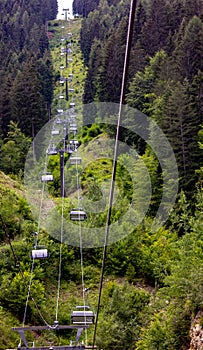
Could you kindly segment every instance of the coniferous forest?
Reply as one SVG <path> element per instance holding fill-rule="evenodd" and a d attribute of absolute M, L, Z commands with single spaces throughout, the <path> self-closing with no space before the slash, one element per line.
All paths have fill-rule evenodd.
<path fill-rule="evenodd" d="M 151 147 L 138 135 L 123 130 L 119 138 L 137 150 L 139 161 L 132 165 L 132 173 L 143 185 L 136 188 L 136 196 L 145 201 L 145 186 L 142 169 L 144 164 L 151 180 L 152 193 L 150 205 L 142 221 L 124 238 L 108 246 L 106 258 L 96 340 L 97 348 L 105 350 L 203 350 L 203 326 L 203 115 L 203 0 L 141 0 L 137 4 L 125 95 L 125 104 L 145 114 L 160 127 L 172 147 L 178 167 L 178 195 L 167 221 L 156 231 L 150 229 L 160 203 L 163 191 L 163 175 L 159 160 Z M 0 132 L 1 136 L 0 179 L 0 349 L 17 349 L 19 342 L 19 333 L 12 331 L 12 327 L 24 325 L 41 325 L 45 319 L 48 324 L 53 323 L 55 312 L 54 308 L 59 280 L 59 261 L 63 250 L 60 277 L 61 286 L 58 315 L 59 324 L 70 324 L 70 314 L 76 305 L 82 305 L 83 289 L 81 282 L 81 248 L 65 244 L 61 247 L 60 242 L 51 236 L 47 230 L 39 225 L 26 198 L 24 183 L 24 165 L 32 141 L 43 126 L 57 114 L 57 98 L 60 88 L 60 73 L 61 27 L 66 34 L 72 30 L 72 38 L 66 39 L 73 52 L 73 68 L 74 100 L 84 104 L 100 102 L 119 103 L 120 98 L 130 4 L 130 0 L 73 0 L 73 18 L 68 21 L 56 20 L 58 9 L 57 0 L 0 0 Z M 88 289 L 88 303 L 96 312 L 103 248 L 83 248 L 83 278 Z M 100 186 L 103 181 L 109 180 L 112 166 L 111 162 L 102 159 L 82 173 L 82 191 L 96 202 L 100 196 Z M 84 153 L 96 148 L 100 140 L 115 137 L 115 129 L 104 124 L 93 124 L 84 127 L 77 137 Z M 26 335 L 29 343 L 48 347 L 69 344 L 75 333 L 71 332 L 46 330 Z M 116 222 L 122 214 L 123 207 L 129 206 L 132 199 L 132 177 L 119 165 L 117 169 L 118 185 L 121 192 L 111 219 Z M 59 157 L 50 156 L 48 167 L 54 174 L 54 183 L 47 186 L 60 211 L 60 180 Z M 40 245 L 47 247 L 50 253 L 48 259 L 35 262 L 34 271 L 30 255 L 34 239 L 33 233 L 39 230 Z M 69 179 L 70 191 L 66 194 L 64 212 L 69 214 L 73 192 L 73 180 Z M 88 343 L 92 344 L 94 325 L 88 328 Z M 105 223 L 105 212 L 97 218 L 100 227 Z M 149 127 L 149 141 L 153 136 L 154 129 Z M 66 154 L 64 162 L 69 162 Z"/>

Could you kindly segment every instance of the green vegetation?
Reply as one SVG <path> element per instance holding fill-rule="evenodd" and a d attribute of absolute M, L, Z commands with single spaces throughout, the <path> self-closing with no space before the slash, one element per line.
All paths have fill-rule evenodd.
<path fill-rule="evenodd" d="M 107 247 L 104 281 L 96 342 L 98 349 L 109 350 L 187 350 L 190 343 L 189 330 L 193 319 L 202 309 L 203 271 L 203 224 L 202 215 L 203 207 L 202 186 L 203 166 L 202 161 L 203 139 L 202 114 L 202 87 L 203 67 L 202 46 L 203 10 L 201 1 L 179 0 L 140 1 L 136 17 L 127 88 L 126 101 L 130 106 L 144 112 L 159 125 L 172 145 L 178 164 L 180 179 L 179 193 L 173 210 L 167 222 L 155 232 L 151 232 L 151 226 L 162 196 L 163 181 L 159 162 L 153 151 L 139 136 L 122 129 L 120 139 L 137 150 L 138 155 L 136 163 L 122 155 L 118 157 L 116 180 L 117 199 L 112 209 L 112 222 L 117 222 L 130 206 L 135 191 L 137 203 L 144 205 L 147 200 L 146 171 L 151 176 L 152 196 L 150 206 L 143 220 L 129 233 L 126 225 L 126 237 Z M 0 36 L 2 44 L 0 48 L 0 130 L 1 134 L 0 187 L 0 335 L 0 349 L 17 348 L 19 337 L 11 328 L 22 324 L 43 325 L 39 310 L 48 324 L 53 324 L 56 317 L 56 299 L 58 284 L 60 252 L 62 247 L 61 285 L 58 314 L 59 324 L 70 324 L 70 315 L 75 306 L 83 303 L 80 247 L 65 244 L 61 245 L 55 237 L 37 224 L 27 200 L 25 190 L 21 183 L 26 155 L 31 143 L 31 139 L 50 117 L 51 105 L 53 116 L 57 108 L 60 86 L 58 82 L 61 61 L 60 52 L 61 27 L 65 22 L 55 20 L 57 9 L 56 0 L 37 1 L 30 0 L 25 3 L 13 0 L 9 2 L 1 0 Z M 74 0 L 74 13 L 84 17 L 71 20 L 64 30 L 66 36 L 71 27 L 74 64 L 63 70 L 65 76 L 73 69 L 74 98 L 85 103 L 94 101 L 119 102 L 129 5 L 129 1 L 86 1 L 86 8 L 83 1 Z M 81 177 L 81 194 L 94 203 L 102 199 L 102 185 L 109 183 L 112 168 L 110 139 L 115 136 L 115 128 L 102 124 L 94 124 L 83 127 L 77 137 L 80 143 L 80 154 L 86 164 Z M 90 288 L 86 296 L 90 305 L 96 312 L 100 274 L 103 248 L 83 248 L 83 257 L 85 286 Z M 48 331 L 26 335 L 30 344 L 34 341 L 36 346 L 67 345 L 75 336 L 75 332 Z M 48 162 L 48 170 L 54 174 L 55 183 L 48 186 L 48 191 L 59 213 L 61 212 L 59 156 L 50 156 Z M 69 220 L 69 210 L 79 202 L 75 191 L 76 175 L 75 169 L 71 168 L 67 174 L 68 189 L 64 204 L 64 219 Z M 30 255 L 34 244 L 34 234 L 39 230 L 39 245 L 47 247 L 50 254 L 49 259 L 35 262 L 33 273 Z M 107 209 L 106 205 L 101 213 L 88 213 L 88 221 L 81 224 L 85 227 L 105 227 Z M 93 326 L 87 330 L 89 343 L 92 344 Z M 25 320 L 25 307 L 30 280 L 31 285 Z M 130 165 L 131 173 L 122 163 L 123 158 Z M 58 225 L 53 214 L 52 231 Z M 68 101 L 64 101 L 64 108 L 68 107 Z M 66 154 L 65 165 L 70 160 Z M 153 131 L 149 128 L 149 139 Z M 41 195 L 37 192 L 38 202 Z M 38 311 L 32 299 L 37 303 Z M 85 341 L 85 333 L 81 339 Z M 133 189 L 133 179 L 136 184 Z"/>

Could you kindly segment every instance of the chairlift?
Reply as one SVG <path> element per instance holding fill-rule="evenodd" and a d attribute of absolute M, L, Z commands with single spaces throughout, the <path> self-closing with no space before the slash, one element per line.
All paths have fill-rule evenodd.
<path fill-rule="evenodd" d="M 90 325 L 94 324 L 95 316 L 93 312 L 93 311 L 90 310 L 89 306 L 76 306 L 76 310 L 72 311 L 71 316 L 71 321 L 73 325 L 82 325 L 80 326 Z"/>
<path fill-rule="evenodd" d="M 68 92 L 69 91 L 70 92 L 74 92 L 74 88 L 69 88 Z"/>
<path fill-rule="evenodd" d="M 59 135 L 60 134 L 60 130 L 58 129 L 54 129 L 51 131 L 51 135 Z"/>
<path fill-rule="evenodd" d="M 80 165 L 82 162 L 82 158 L 80 157 L 72 157 L 72 155 L 69 159 L 71 165 Z"/>
<path fill-rule="evenodd" d="M 72 58 L 68 58 L 68 62 L 72 63 L 71 62 L 73 61 Z"/>
<path fill-rule="evenodd" d="M 44 248 L 37 248 L 39 249 L 35 248 L 37 249 L 33 249 L 31 253 L 31 258 L 34 259 L 46 259 L 50 256 L 49 255 L 48 249 Z"/>
<path fill-rule="evenodd" d="M 44 174 L 43 176 L 42 174 L 41 181 L 44 182 L 50 182 L 54 180 L 54 178 L 52 174 Z"/>
<path fill-rule="evenodd" d="M 73 139 L 74 140 L 70 140 L 69 144 L 70 142 L 70 149 L 71 147 L 74 152 L 79 146 L 79 142 L 78 141 Z"/>
<path fill-rule="evenodd" d="M 73 208 L 70 212 L 70 219 L 73 221 L 83 221 L 87 219 L 87 215 L 85 211 L 81 208 Z"/>
<path fill-rule="evenodd" d="M 64 99 L 64 95 L 59 95 L 59 99 Z"/>
<path fill-rule="evenodd" d="M 54 147 L 56 146 L 50 146 L 47 151 L 47 154 L 50 155 L 57 155 L 58 152 L 56 148 Z"/>
<path fill-rule="evenodd" d="M 70 102 L 70 106 L 69 104 L 70 108 L 74 108 L 75 107 L 75 103 L 74 102 Z"/>
<path fill-rule="evenodd" d="M 70 133 L 78 134 L 77 133 L 77 127 L 74 126 L 69 128 Z"/>
<path fill-rule="evenodd" d="M 57 109 L 57 112 L 61 114 L 62 113 L 64 112 L 63 109 Z"/>
<path fill-rule="evenodd" d="M 61 64 L 60 69 L 64 69 L 64 65 L 62 65 Z"/>
<path fill-rule="evenodd" d="M 60 79 L 60 84 L 64 84 L 65 80 L 62 76 Z"/>

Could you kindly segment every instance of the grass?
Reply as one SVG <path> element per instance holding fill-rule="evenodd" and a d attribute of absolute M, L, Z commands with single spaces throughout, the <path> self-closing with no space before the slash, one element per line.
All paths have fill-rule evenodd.
<path fill-rule="evenodd" d="M 84 89 L 84 85 L 86 73 L 86 69 L 80 49 L 79 44 L 79 39 L 81 24 L 81 18 L 77 19 L 72 19 L 69 21 L 57 20 L 49 22 L 49 40 L 52 59 L 55 79 L 56 80 L 54 92 L 53 109 L 53 114 L 56 113 L 57 108 L 63 108 L 64 110 L 69 108 L 69 103 L 73 101 L 80 104 L 82 103 L 82 97 Z M 65 84 L 61 85 L 59 82 L 59 78 L 62 73 L 63 77 L 67 78 L 69 74 L 73 74 L 73 78 L 71 82 L 69 82 L 68 87 L 74 89 L 73 93 L 69 92 L 69 101 L 64 100 L 59 100 L 59 97 L 62 93 L 65 97 Z M 61 47 L 66 47 L 66 43 L 72 45 L 68 47 L 72 50 L 72 53 L 68 55 L 68 58 L 72 58 L 72 62 L 68 62 L 68 66 L 66 69 L 66 60 L 65 55 L 61 56 Z M 72 34 L 71 38 L 67 39 L 67 41 L 61 41 L 61 38 L 68 38 L 68 33 Z M 64 69 L 59 68 L 64 65 Z"/>

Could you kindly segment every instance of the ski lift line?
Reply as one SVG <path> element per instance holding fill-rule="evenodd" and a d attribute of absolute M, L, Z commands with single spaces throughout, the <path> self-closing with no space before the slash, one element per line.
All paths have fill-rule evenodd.
<path fill-rule="evenodd" d="M 25 324 L 27 313 L 29 300 L 30 296 L 32 300 L 32 298 L 30 292 L 32 283 L 34 268 L 35 259 L 33 255 L 32 259 L 32 263 L 31 267 L 29 285 L 28 283 L 27 290 L 28 290 L 26 299 L 24 312 L 23 319 L 23 325 Z M 39 232 L 41 220 L 42 207 L 43 203 L 45 186 L 45 181 L 42 181 L 42 188 L 40 200 L 39 214 L 38 219 L 38 225 L 37 232 Z M 46 152 L 45 158 L 44 169 L 44 173 L 48 172 L 47 171 L 47 154 Z M 35 247 L 37 244 L 38 240 L 38 236 L 36 236 L 35 239 Z"/>
<path fill-rule="evenodd" d="M 82 290 L 83 304 L 85 310 L 86 301 L 85 300 L 85 290 L 84 273 L 83 256 L 83 252 L 82 235 L 82 231 L 81 220 L 79 220 L 79 231 L 80 249 L 80 256 L 81 272 L 81 276 Z M 76 177 L 77 185 L 78 205 L 78 209 L 80 206 L 81 198 L 79 180 L 79 175 L 78 164 L 76 161 Z M 85 341 L 86 347 L 88 344 L 87 329 L 85 329 Z M 76 148 L 76 158 L 78 155 L 78 148 Z M 87 319 L 85 315 L 85 325 L 87 325 Z"/>
<path fill-rule="evenodd" d="M 58 286 L 57 290 L 56 307 L 56 321 L 58 321 L 58 315 L 59 303 L 60 295 L 61 277 L 62 259 L 63 238 L 64 222 L 64 209 L 65 185 L 64 167 L 64 151 L 62 155 L 60 152 L 60 157 L 62 157 L 63 156 L 62 162 L 63 161 L 62 181 L 61 206 L 62 204 L 61 222 L 60 241 L 61 241 L 60 246 L 59 258 L 58 277 Z M 65 138 L 64 140 L 63 149 L 65 149 Z"/>
<path fill-rule="evenodd" d="M 113 200 L 114 192 L 114 188 L 116 169 L 118 149 L 118 143 L 120 131 L 120 127 L 122 112 L 125 96 L 125 92 L 127 80 L 128 70 L 129 66 L 130 54 L 132 44 L 133 28 L 136 10 L 137 8 L 137 0 L 131 0 L 130 7 L 128 24 L 128 28 L 126 42 L 125 55 L 123 69 L 122 78 L 122 82 L 120 96 L 119 109 L 117 125 L 117 129 L 114 148 L 113 168 L 112 169 L 111 182 L 108 207 L 106 223 L 105 234 L 105 238 L 103 250 L 103 254 L 100 281 L 97 308 L 94 331 L 93 336 L 93 340 L 92 349 L 94 349 L 96 339 L 97 327 L 99 311 L 100 311 L 101 295 L 103 286 L 103 282 L 105 265 L 105 261 L 107 253 L 107 248 L 111 215 Z"/>

